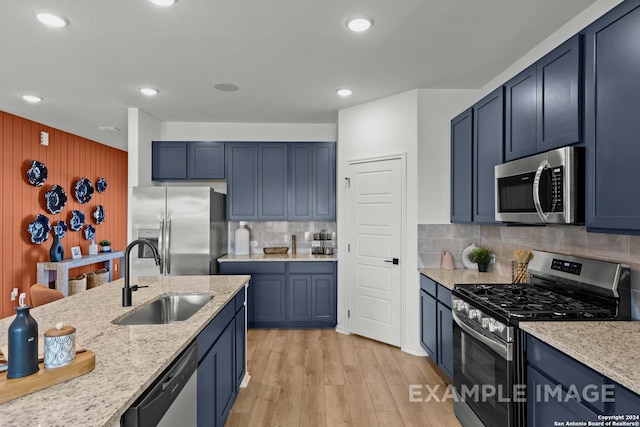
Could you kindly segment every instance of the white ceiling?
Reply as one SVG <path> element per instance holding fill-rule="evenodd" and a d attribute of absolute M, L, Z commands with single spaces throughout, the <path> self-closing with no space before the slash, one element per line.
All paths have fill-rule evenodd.
<path fill-rule="evenodd" d="M 0 110 L 126 150 L 127 146 L 127 107 L 138 107 L 162 121 L 213 122 L 335 123 L 339 109 L 416 88 L 480 88 L 595 0 L 179 0 L 173 7 L 161 8 L 145 0 L 0 0 Z M 68 18 L 70 25 L 61 29 L 46 28 L 34 18 L 35 10 L 52 10 Z M 367 14 L 376 21 L 368 33 L 356 34 L 346 30 L 345 19 L 354 14 Z M 219 83 L 234 83 L 241 88 L 236 93 L 220 92 L 212 87 Z M 144 86 L 156 87 L 160 92 L 155 98 L 145 97 L 136 90 Z M 19 97 L 27 92 L 45 98 L 40 104 L 28 104 Z M 349 86 L 355 93 L 347 99 L 336 96 L 335 89 Z M 112 134 L 96 129 L 106 124 L 122 129 Z"/>

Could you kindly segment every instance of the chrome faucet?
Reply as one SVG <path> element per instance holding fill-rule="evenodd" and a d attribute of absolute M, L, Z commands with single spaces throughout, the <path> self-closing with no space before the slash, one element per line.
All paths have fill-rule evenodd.
<path fill-rule="evenodd" d="M 139 285 L 130 286 L 130 253 L 133 248 L 139 244 L 144 244 L 150 247 L 154 256 L 156 265 L 160 267 L 161 260 L 155 247 L 149 240 L 143 239 L 138 239 L 131 242 L 127 247 L 125 251 L 124 264 L 124 286 L 122 290 L 122 306 L 127 307 L 132 305 L 132 291 L 136 291 L 140 288 L 147 287 L 149 286 L 137 286 Z"/>

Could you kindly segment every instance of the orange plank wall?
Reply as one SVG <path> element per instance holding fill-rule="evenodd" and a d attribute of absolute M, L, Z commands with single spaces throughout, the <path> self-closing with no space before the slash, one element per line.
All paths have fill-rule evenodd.
<path fill-rule="evenodd" d="M 10 292 L 15 287 L 29 296 L 29 287 L 36 282 L 36 262 L 50 260 L 49 253 L 53 240 L 53 234 L 41 246 L 31 243 L 27 227 L 39 213 L 47 216 L 52 224 L 60 220 L 69 221 L 72 210 L 81 210 L 85 215 L 85 224 L 92 224 L 96 230 L 96 243 L 103 239 L 110 239 L 114 248 L 122 250 L 126 244 L 127 214 L 127 152 L 123 151 L 19 117 L 0 111 L 0 319 L 13 315 L 17 301 L 10 301 Z M 74 197 L 75 182 L 83 177 L 88 178 L 95 185 L 97 178 L 104 177 L 108 185 L 106 191 L 102 193 L 95 191 L 91 200 L 82 206 Z M 46 209 L 45 194 L 53 184 L 62 185 L 69 199 L 60 214 L 53 215 Z M 83 254 L 87 254 L 90 242 L 84 239 L 83 230 L 75 232 L 69 229 L 62 241 L 65 259 L 71 257 L 71 246 L 80 246 Z M 42 187 L 30 185 L 25 175 L 33 159 L 45 163 L 49 176 Z M 105 222 L 97 226 L 92 215 L 98 203 L 105 207 Z M 95 270 L 102 265 L 97 265 L 71 270 L 72 275 Z M 49 132 L 49 146 L 40 145 L 40 131 Z M 114 277 L 118 277 L 118 272 L 114 272 Z"/>

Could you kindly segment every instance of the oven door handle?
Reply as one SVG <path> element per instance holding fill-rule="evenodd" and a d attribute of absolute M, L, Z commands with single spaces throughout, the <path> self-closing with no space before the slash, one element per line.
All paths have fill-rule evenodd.
<path fill-rule="evenodd" d="M 474 330 L 463 322 L 457 315 L 455 312 L 452 312 L 453 319 L 456 323 L 462 330 L 473 338 L 488 346 L 492 350 L 500 356 L 507 361 L 512 361 L 513 356 L 511 346 L 509 345 L 504 345 L 500 343 L 490 339 Z"/>
<path fill-rule="evenodd" d="M 540 197 L 540 180 L 544 169 L 551 167 L 550 163 L 545 158 L 540 164 L 537 170 L 534 178 L 533 187 L 533 196 L 534 206 L 539 216 L 544 223 L 548 223 L 549 214 L 545 213 L 544 212 L 541 206 Z"/>

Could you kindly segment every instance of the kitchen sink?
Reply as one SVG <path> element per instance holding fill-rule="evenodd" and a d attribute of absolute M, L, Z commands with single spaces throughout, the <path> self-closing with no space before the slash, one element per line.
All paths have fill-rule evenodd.
<path fill-rule="evenodd" d="M 183 321 L 189 318 L 213 298 L 211 295 L 199 294 L 186 294 L 184 295 L 167 295 L 129 314 L 118 320 L 114 320 L 113 323 L 119 325 L 165 324 Z"/>

